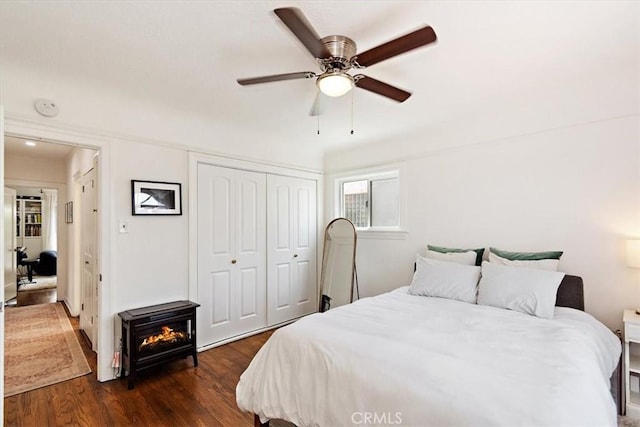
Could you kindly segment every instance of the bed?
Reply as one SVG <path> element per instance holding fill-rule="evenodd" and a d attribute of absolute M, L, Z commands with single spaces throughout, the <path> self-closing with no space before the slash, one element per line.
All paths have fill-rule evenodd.
<path fill-rule="evenodd" d="M 446 299 L 410 295 L 406 286 L 375 297 L 362 299 L 350 305 L 306 317 L 275 332 L 257 354 L 241 378 L 236 391 L 238 408 L 255 414 L 257 425 L 272 419 L 283 419 L 300 426 L 380 425 L 434 426 L 492 425 L 615 426 L 617 412 L 610 385 L 620 358 L 621 348 L 619 339 L 596 319 L 585 313 L 581 278 L 566 275 L 558 289 L 554 318 L 547 320 L 504 309 Z"/>

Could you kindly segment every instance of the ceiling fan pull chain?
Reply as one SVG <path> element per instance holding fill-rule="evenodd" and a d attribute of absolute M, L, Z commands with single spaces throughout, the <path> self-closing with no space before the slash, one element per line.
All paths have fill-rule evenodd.
<path fill-rule="evenodd" d="M 316 104 L 317 122 L 317 135 L 320 135 L 320 97 L 321 99 L 320 93 L 318 88 L 316 99 Z"/>
<path fill-rule="evenodd" d="M 356 91 L 351 91 L 351 129 L 350 134 L 353 135 L 354 133 L 354 92 Z"/>

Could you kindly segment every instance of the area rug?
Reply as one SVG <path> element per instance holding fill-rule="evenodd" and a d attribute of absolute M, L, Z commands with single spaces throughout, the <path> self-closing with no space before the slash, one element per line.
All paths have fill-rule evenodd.
<path fill-rule="evenodd" d="M 25 278 L 25 283 L 18 283 L 18 292 L 22 291 L 26 291 L 46 289 L 57 288 L 57 276 L 33 276 L 33 283 L 27 283 Z"/>
<path fill-rule="evenodd" d="M 61 303 L 11 308 L 5 310 L 5 397 L 57 383 L 90 373 L 91 370 Z"/>

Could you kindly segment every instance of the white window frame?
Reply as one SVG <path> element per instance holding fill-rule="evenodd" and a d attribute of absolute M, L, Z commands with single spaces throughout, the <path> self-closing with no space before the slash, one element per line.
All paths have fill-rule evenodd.
<path fill-rule="evenodd" d="M 403 179 L 403 167 L 399 165 L 387 167 L 383 169 L 368 169 L 348 172 L 334 176 L 334 217 L 343 217 L 343 183 L 361 180 L 367 180 L 371 181 L 394 178 L 398 178 L 399 194 L 398 200 L 399 224 L 400 225 L 396 226 L 357 228 L 358 238 L 365 238 L 390 239 L 406 239 L 408 234 L 406 226 L 406 185 Z"/>

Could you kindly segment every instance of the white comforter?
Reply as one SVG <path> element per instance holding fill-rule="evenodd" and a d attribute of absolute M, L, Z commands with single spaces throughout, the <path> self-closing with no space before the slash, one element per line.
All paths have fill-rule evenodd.
<path fill-rule="evenodd" d="M 300 426 L 383 425 L 422 426 L 589 426 L 616 426 L 616 409 L 609 390 L 609 379 L 618 362 L 621 346 L 614 334 L 588 314 L 567 308 L 556 308 L 554 320 L 546 320 L 507 310 L 443 299 L 413 296 L 401 289 L 326 312 L 309 316 L 277 331 L 261 349 L 241 377 L 236 392 L 239 409 L 257 414 L 263 419 L 286 419 Z"/>

